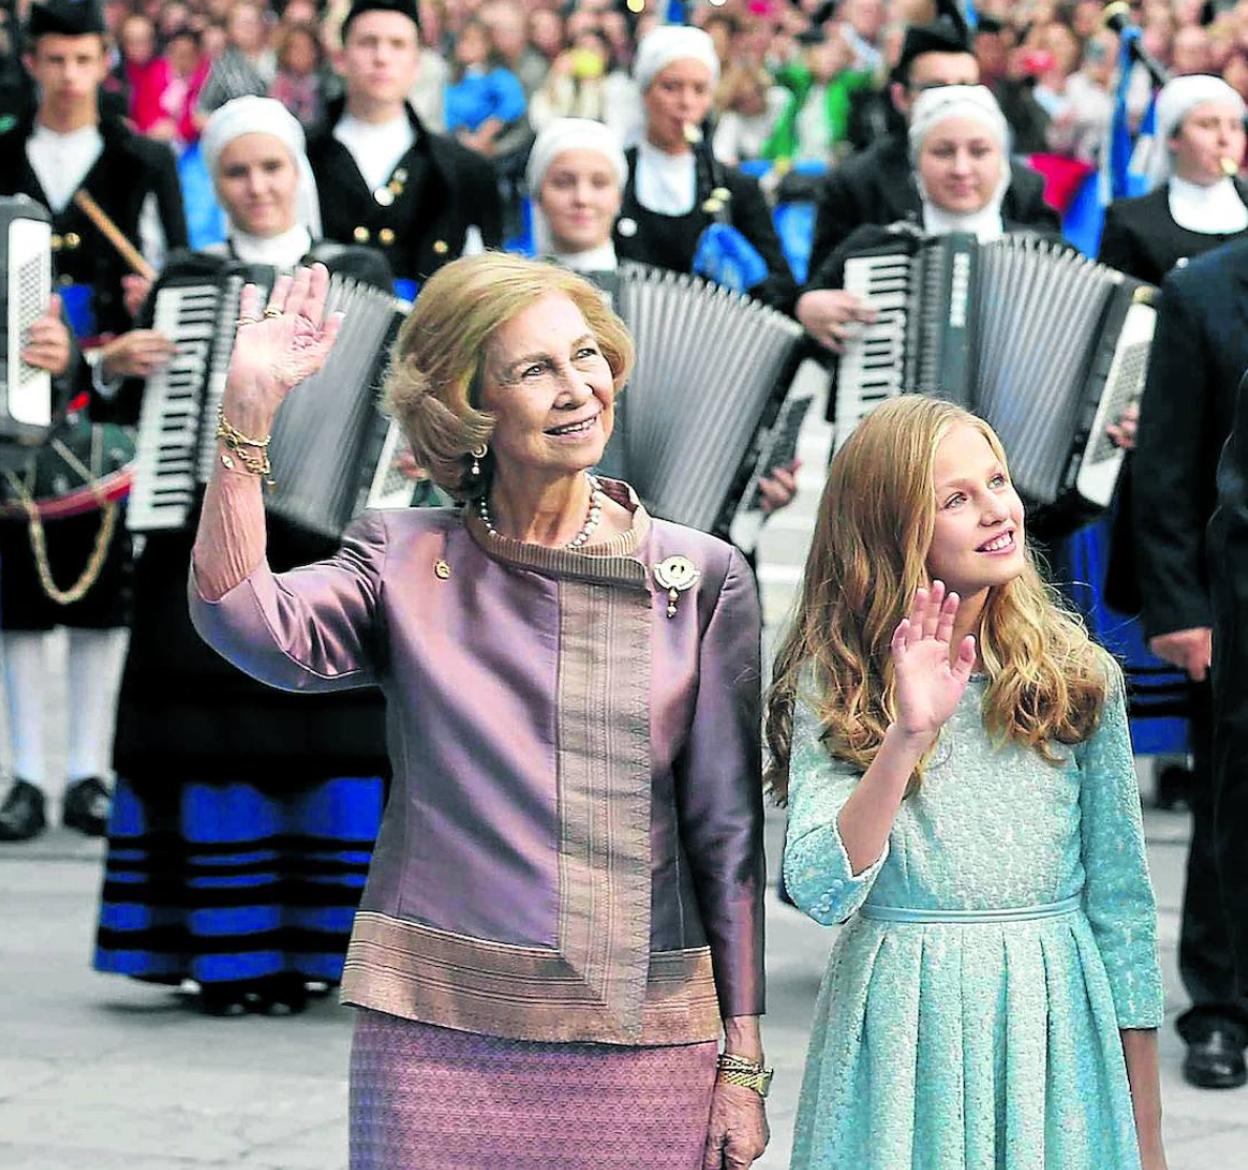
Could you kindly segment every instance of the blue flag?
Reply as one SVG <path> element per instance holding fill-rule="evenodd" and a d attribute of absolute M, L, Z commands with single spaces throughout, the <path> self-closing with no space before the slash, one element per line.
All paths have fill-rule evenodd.
<path fill-rule="evenodd" d="M 1134 63 L 1132 48 L 1142 34 L 1138 28 L 1126 28 L 1121 35 L 1119 78 L 1108 144 L 1103 161 L 1103 202 L 1146 194 L 1149 188 L 1148 170 L 1152 151 L 1166 147 L 1155 138 L 1155 93 L 1151 99 L 1136 136 L 1132 134 L 1127 103 Z"/>

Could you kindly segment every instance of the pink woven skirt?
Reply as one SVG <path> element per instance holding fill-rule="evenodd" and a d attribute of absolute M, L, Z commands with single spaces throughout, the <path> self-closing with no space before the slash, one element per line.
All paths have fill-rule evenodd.
<path fill-rule="evenodd" d="M 699 1170 L 708 1123 L 717 1049 L 714 1043 L 661 1047 L 535 1043 L 457 1032 L 363 1009 L 358 1012 L 352 1047 L 350 1079 L 350 1170 L 598 1170 L 602 1168 L 661 1170 Z"/>

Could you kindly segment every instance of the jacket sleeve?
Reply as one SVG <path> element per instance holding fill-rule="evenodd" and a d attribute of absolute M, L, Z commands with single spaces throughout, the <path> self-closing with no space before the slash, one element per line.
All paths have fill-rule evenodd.
<path fill-rule="evenodd" d="M 347 529 L 340 550 L 330 559 L 277 575 L 264 562 L 218 601 L 209 601 L 200 594 L 192 566 L 188 590 L 192 622 L 204 641 L 234 665 L 259 681 L 286 691 L 321 692 L 376 685 L 381 667 L 377 615 L 386 546 L 386 528 L 381 512 L 366 512 Z"/>
<path fill-rule="evenodd" d="M 1084 907 L 1105 966 L 1120 1028 L 1157 1028 L 1164 1018 L 1163 989 L 1158 955 L 1156 906 L 1147 867 L 1140 801 L 1121 686 L 1116 684 L 1108 694 L 1098 730 L 1076 753 L 1081 771 L 1080 802 L 1082 859 L 1085 872 Z"/>
<path fill-rule="evenodd" d="M 1211 579 L 1214 618 L 1213 653 L 1213 691 L 1216 709 L 1214 728 L 1213 805 L 1218 811 L 1214 823 L 1214 849 L 1225 906 L 1238 908 L 1226 918 L 1229 938 L 1241 979 L 1240 993 L 1248 993 L 1248 915 L 1242 911 L 1248 904 L 1248 850 L 1243 846 L 1248 833 L 1248 673 L 1243 668 L 1248 659 L 1248 377 L 1240 381 L 1233 431 L 1218 466 L 1218 506 L 1210 525 Z"/>
<path fill-rule="evenodd" d="M 754 578 L 740 553 L 733 548 L 725 578 L 700 645 L 698 690 L 688 741 L 678 765 L 676 790 L 682 841 L 688 857 L 711 953 L 722 1017 L 760 1014 L 764 1008 L 763 952 L 765 872 L 760 741 L 760 614 Z"/>
<path fill-rule="evenodd" d="M 854 201 L 851 187 L 840 171 L 833 171 L 823 185 L 816 203 L 816 218 L 809 270 L 812 274 L 820 270 L 835 250 L 862 221 Z M 807 287 L 817 288 L 830 286 L 815 284 L 812 278 Z"/>
<path fill-rule="evenodd" d="M 153 143 L 154 170 L 152 183 L 167 250 L 189 247 L 189 238 L 176 162 L 173 152 L 165 144 Z"/>
<path fill-rule="evenodd" d="M 878 248 L 892 238 L 898 239 L 898 251 L 905 250 L 905 241 L 895 236 L 887 228 L 872 224 L 864 224 L 853 230 L 838 244 L 817 269 L 812 268 L 810 276 L 802 292 L 829 289 L 842 289 L 844 285 L 845 262 L 851 257 Z"/>
<path fill-rule="evenodd" d="M 761 254 L 768 268 L 768 276 L 751 290 L 751 295 L 769 306 L 789 315 L 793 314 L 797 290 L 792 274 L 776 233 L 769 208 L 756 181 L 748 176 L 733 172 L 730 177 L 732 196 L 731 218 L 733 224 Z"/>
<path fill-rule="evenodd" d="M 1199 312 L 1191 302 L 1188 288 L 1172 276 L 1163 281 L 1138 427 L 1133 474 L 1133 517 L 1145 633 L 1150 637 L 1179 630 L 1210 626 L 1211 617 L 1205 566 L 1205 530 L 1211 508 L 1196 486 L 1207 477 L 1204 462 L 1216 441 L 1210 436 L 1217 374 Z"/>
<path fill-rule="evenodd" d="M 1136 275 L 1137 267 L 1133 237 L 1123 222 L 1116 205 L 1111 203 L 1105 212 L 1104 223 L 1098 253 L 1098 261 L 1128 275 Z"/>
<path fill-rule="evenodd" d="M 797 907 L 824 926 L 844 922 L 864 903 L 889 853 L 888 840 L 876 861 L 855 875 L 836 823 L 840 812 L 862 776 L 858 769 L 832 756 L 820 738 L 820 724 L 814 711 L 799 693 L 795 703 L 789 771 L 789 809 L 784 858 L 784 883 Z"/>

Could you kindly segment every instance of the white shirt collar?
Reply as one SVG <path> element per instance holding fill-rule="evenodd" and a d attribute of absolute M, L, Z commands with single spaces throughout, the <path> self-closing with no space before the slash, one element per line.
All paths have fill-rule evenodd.
<path fill-rule="evenodd" d="M 308 253 L 312 243 L 311 236 L 306 226 L 297 224 L 285 232 L 275 237 L 260 237 L 235 229 L 231 232 L 230 241 L 236 256 L 245 263 L 267 265 L 282 269 L 294 268 Z"/>
<path fill-rule="evenodd" d="M 1231 178 L 1227 177 L 1209 186 L 1202 186 L 1173 175 L 1168 179 L 1168 202 L 1171 215 L 1179 226 L 1197 233 L 1215 235 L 1228 235 L 1248 230 L 1248 210 Z"/>
<path fill-rule="evenodd" d="M 80 186 L 103 151 L 103 139 L 97 124 L 91 124 L 67 133 L 59 133 L 36 121 L 26 145 L 27 158 L 54 213 L 62 211 Z"/>
<path fill-rule="evenodd" d="M 370 189 L 375 191 L 386 184 L 401 160 L 416 140 L 415 131 L 405 111 L 399 116 L 382 124 L 365 122 L 349 114 L 344 114 L 334 126 L 333 136 L 347 148 Z"/>
<path fill-rule="evenodd" d="M 1001 238 L 1004 233 L 1003 222 L 998 208 L 992 204 L 978 212 L 967 214 L 955 214 L 938 207 L 933 203 L 925 201 L 923 205 L 923 226 L 926 233 L 933 235 L 940 235 L 956 232 L 963 232 L 975 235 L 980 243 L 986 243 Z"/>
<path fill-rule="evenodd" d="M 635 173 L 635 195 L 641 206 L 655 213 L 672 216 L 686 215 L 693 210 L 696 199 L 696 168 L 692 152 L 670 156 L 644 139 L 638 143 L 638 158 Z"/>
<path fill-rule="evenodd" d="M 573 271 L 585 273 L 615 271 L 619 265 L 613 243 L 609 240 L 596 248 L 577 253 L 567 253 L 553 252 L 553 259 L 561 266 Z"/>

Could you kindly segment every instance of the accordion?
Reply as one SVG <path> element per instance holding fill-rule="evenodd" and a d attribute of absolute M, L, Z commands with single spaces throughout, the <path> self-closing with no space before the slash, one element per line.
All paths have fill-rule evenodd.
<path fill-rule="evenodd" d="M 902 393 L 922 393 L 951 400 L 983 417 L 998 434 L 1006 450 L 1016 488 L 1031 504 L 1093 514 L 1110 504 L 1124 457 L 1104 432 L 1142 392 L 1155 321 L 1151 288 L 1060 245 L 1027 235 L 1008 236 L 984 245 L 965 233 L 937 237 L 906 237 L 846 261 L 844 287 L 878 310 L 877 320 L 847 341 L 838 372 L 835 443 L 838 450 L 860 420 L 884 399 Z"/>
<path fill-rule="evenodd" d="M 0 282 L 0 447 L 21 461 L 20 450 L 42 442 L 51 428 L 53 411 L 52 376 L 23 362 L 20 356 L 31 325 L 47 311 L 51 293 L 51 221 L 46 209 L 26 196 L 0 198 L 0 246 L 5 276 Z M 0 454 L 0 462 L 12 462 Z"/>
<path fill-rule="evenodd" d="M 705 531 L 727 532 L 782 404 L 785 374 L 802 331 L 795 321 L 759 302 L 693 276 L 628 263 L 602 281 L 635 341 L 636 364 L 617 407 L 616 424 L 601 470 L 628 480 L 651 514 Z"/>
<path fill-rule="evenodd" d="M 412 501 L 415 486 L 393 468 L 396 451 L 403 446 L 396 423 L 387 423 L 378 409 L 377 390 L 401 315 L 392 296 L 369 285 L 333 275 L 325 311 L 346 314 L 339 336 L 323 368 L 290 393 L 277 417 L 269 450 L 277 484 L 264 494 L 267 511 L 306 530 L 336 539 L 365 506 L 402 506 Z M 128 522 L 131 531 L 146 532 L 187 526 L 200 488 L 210 478 L 215 460 L 217 422 L 237 326 L 240 295 L 245 282 L 257 284 L 265 296 L 275 280 L 274 269 L 234 265 L 209 278 L 201 274 L 168 277 L 155 294 L 153 327 L 174 341 L 175 353 L 167 365 L 147 380 L 140 414 Z"/>

